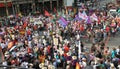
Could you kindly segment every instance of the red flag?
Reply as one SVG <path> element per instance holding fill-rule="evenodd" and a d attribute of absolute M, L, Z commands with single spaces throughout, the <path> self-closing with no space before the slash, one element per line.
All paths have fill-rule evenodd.
<path fill-rule="evenodd" d="M 45 10 L 44 15 L 46 16 L 50 16 L 50 13 L 49 12 Z"/>

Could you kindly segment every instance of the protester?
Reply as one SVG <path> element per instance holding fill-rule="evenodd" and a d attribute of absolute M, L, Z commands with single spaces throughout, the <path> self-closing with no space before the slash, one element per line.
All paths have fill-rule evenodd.
<path fill-rule="evenodd" d="M 83 69 L 88 67 L 86 66 L 94 67 L 92 68 L 97 69 L 101 68 L 103 69 L 107 69 L 115 67 L 116 68 L 120 66 L 119 63 L 120 59 L 119 58 L 119 49 L 115 49 L 114 47 L 112 51 L 110 51 L 109 47 L 106 47 L 106 44 L 107 38 L 111 36 L 111 35 L 115 36 L 115 33 L 120 32 L 115 30 L 119 29 L 119 23 L 115 23 L 117 22 L 113 19 L 111 20 L 108 15 L 104 15 L 105 12 L 103 10 L 102 12 L 98 10 L 93 10 L 93 12 L 87 10 L 87 6 L 86 6 L 79 9 L 78 14 L 75 14 L 75 18 L 70 12 L 74 13 L 71 10 L 67 15 L 64 13 L 61 15 L 54 16 L 54 14 L 50 14 L 49 12 L 45 11 L 45 15 L 41 14 L 42 15 L 16 16 L 12 17 L 3 19 L 5 21 L 3 26 L 1 22 L 0 37 L 0 46 L 1 46 L 4 57 L 3 65 L 19 66 L 21 67 L 28 68 L 43 69 L 41 68 L 55 69 L 60 68 L 65 69 Z M 89 51 L 86 50 L 85 41 L 93 43 Z M 88 14 L 85 13 L 88 12 Z"/>

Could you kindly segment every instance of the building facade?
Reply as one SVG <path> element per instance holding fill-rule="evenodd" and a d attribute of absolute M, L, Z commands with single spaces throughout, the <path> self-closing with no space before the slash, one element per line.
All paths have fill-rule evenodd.
<path fill-rule="evenodd" d="M 12 2 L 9 0 L 0 0 L 0 16 L 8 15 L 9 13 L 12 14 Z"/>
<path fill-rule="evenodd" d="M 38 11 L 43 12 L 44 9 L 50 11 L 52 11 L 54 8 L 58 8 L 62 7 L 63 3 L 63 0 L 0 0 L 0 11 L 3 13 L 0 13 L 0 16 L 3 16 L 12 14 L 21 13 L 26 15 L 30 13 L 31 12 L 33 12 Z"/>

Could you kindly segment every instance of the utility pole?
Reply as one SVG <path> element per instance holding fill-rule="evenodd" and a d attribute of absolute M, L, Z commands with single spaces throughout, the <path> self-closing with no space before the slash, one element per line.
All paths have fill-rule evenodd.
<path fill-rule="evenodd" d="M 59 0 L 57 0 L 57 9 L 58 11 L 59 4 Z"/>
<path fill-rule="evenodd" d="M 9 15 L 8 8 L 7 0 L 4 0 L 4 2 L 6 10 L 6 15 L 8 16 Z"/>
<path fill-rule="evenodd" d="M 13 0 L 11 0 L 12 5 L 13 15 L 15 15 L 15 10 L 13 4 Z"/>
<path fill-rule="evenodd" d="M 20 13 L 19 6 L 19 1 L 15 1 L 17 2 L 17 13 Z"/>
<path fill-rule="evenodd" d="M 42 0 L 42 6 L 43 4 L 42 9 L 43 14 L 44 12 L 44 0 Z"/>
<path fill-rule="evenodd" d="M 35 12 L 36 11 L 35 0 L 33 0 L 32 7 L 32 12 Z"/>
<path fill-rule="evenodd" d="M 52 11 L 52 0 L 50 0 L 50 11 Z"/>

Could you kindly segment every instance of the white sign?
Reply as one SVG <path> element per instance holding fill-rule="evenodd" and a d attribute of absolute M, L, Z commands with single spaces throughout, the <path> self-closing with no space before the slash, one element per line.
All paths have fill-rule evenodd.
<path fill-rule="evenodd" d="M 64 0 L 64 6 L 73 6 L 74 0 Z"/>

